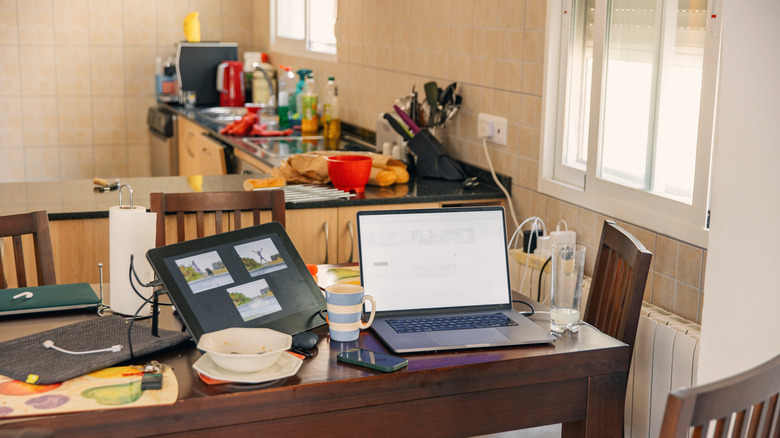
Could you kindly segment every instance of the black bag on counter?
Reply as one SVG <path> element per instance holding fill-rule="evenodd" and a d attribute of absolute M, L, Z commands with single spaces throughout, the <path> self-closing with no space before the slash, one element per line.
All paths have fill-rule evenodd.
<path fill-rule="evenodd" d="M 467 176 L 459 164 L 451 157 L 441 151 L 442 147 L 441 143 L 431 134 L 427 130 L 423 129 L 412 138 L 408 143 L 409 148 L 417 156 L 416 165 L 416 173 L 420 176 L 432 178 L 437 178 L 449 180 L 463 180 Z"/>

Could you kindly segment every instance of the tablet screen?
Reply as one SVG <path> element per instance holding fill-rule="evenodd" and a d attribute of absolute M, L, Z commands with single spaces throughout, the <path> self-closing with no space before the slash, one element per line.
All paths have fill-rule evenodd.
<path fill-rule="evenodd" d="M 163 283 L 192 336 L 197 341 L 202 334 L 230 327 L 265 327 L 293 334 L 324 324 L 318 312 L 325 307 L 324 297 L 281 225 L 275 222 L 153 249 L 147 253 L 147 258 Z"/>

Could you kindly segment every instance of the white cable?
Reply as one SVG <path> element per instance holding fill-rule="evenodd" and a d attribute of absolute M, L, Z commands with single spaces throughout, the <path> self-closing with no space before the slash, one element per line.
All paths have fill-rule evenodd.
<path fill-rule="evenodd" d="M 515 227 L 519 227 L 517 218 L 515 213 L 511 196 L 506 189 L 501 183 L 498 179 L 493 166 L 491 159 L 489 155 L 485 137 L 483 137 L 482 140 L 484 150 L 491 174 L 494 180 L 497 185 L 502 191 L 507 199 L 510 211 Z"/>
<path fill-rule="evenodd" d="M 52 349 L 68 354 L 77 355 L 97 353 L 106 352 L 120 352 L 122 349 L 122 345 L 120 344 L 113 345 L 112 347 L 104 349 L 88 351 L 76 352 L 63 349 L 58 347 L 54 345 L 54 342 L 50 340 L 46 340 L 43 344 L 44 347 L 48 349 Z"/>

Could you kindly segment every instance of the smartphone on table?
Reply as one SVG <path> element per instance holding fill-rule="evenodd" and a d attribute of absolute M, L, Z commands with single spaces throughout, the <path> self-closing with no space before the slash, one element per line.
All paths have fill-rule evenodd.
<path fill-rule="evenodd" d="M 342 352 L 337 354 L 337 361 L 362 366 L 380 371 L 391 372 L 400 369 L 408 365 L 408 361 L 404 358 L 360 348 L 356 348 Z"/>

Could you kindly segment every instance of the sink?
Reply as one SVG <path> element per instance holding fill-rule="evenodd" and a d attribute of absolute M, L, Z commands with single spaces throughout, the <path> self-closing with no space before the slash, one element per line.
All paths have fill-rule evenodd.
<path fill-rule="evenodd" d="M 264 157 L 285 157 L 296 154 L 326 149 L 325 148 L 324 136 L 312 135 L 314 136 L 263 137 L 246 137 L 242 139 L 244 144 L 249 145 L 255 154 Z"/>
<path fill-rule="evenodd" d="M 247 113 L 247 109 L 244 107 L 213 107 L 199 110 L 198 113 L 205 118 L 213 122 L 223 124 L 228 124 L 243 117 Z"/>

